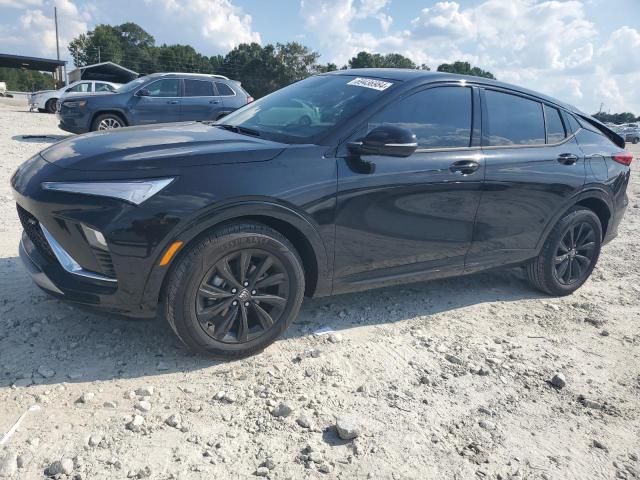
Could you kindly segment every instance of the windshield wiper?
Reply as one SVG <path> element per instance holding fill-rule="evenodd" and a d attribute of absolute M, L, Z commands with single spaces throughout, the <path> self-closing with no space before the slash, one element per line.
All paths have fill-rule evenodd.
<path fill-rule="evenodd" d="M 236 133 L 254 136 L 260 136 L 260 132 L 256 130 L 251 129 L 244 127 L 228 124 L 214 124 L 213 126 L 222 128 Z"/>

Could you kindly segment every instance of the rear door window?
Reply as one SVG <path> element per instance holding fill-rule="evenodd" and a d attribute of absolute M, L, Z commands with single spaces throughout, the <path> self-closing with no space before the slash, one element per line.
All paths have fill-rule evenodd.
<path fill-rule="evenodd" d="M 472 107 L 472 89 L 468 87 L 461 87 L 454 86 L 431 88 L 411 95 L 393 103 L 371 118 L 368 125 L 368 131 L 378 126 L 386 124 L 395 125 L 409 129 L 416 135 L 419 149 L 470 147 L 471 139 Z"/>
<path fill-rule="evenodd" d="M 152 83 L 148 85 L 147 89 L 151 97 L 179 97 L 179 89 L 180 81 L 177 79 L 163 79 Z"/>
<path fill-rule="evenodd" d="M 69 92 L 80 92 L 84 93 L 91 92 L 92 90 L 92 86 L 90 82 L 85 82 L 77 84 L 69 89 Z"/>
<path fill-rule="evenodd" d="M 234 90 L 230 87 L 224 83 L 220 82 L 214 82 L 216 83 L 216 87 L 220 96 L 234 96 L 235 94 Z"/>
<path fill-rule="evenodd" d="M 95 82 L 95 90 L 96 92 L 109 91 L 114 91 L 115 89 L 112 85 L 104 83 L 99 82 Z"/>
<path fill-rule="evenodd" d="M 539 102 L 515 95 L 486 89 L 485 93 L 488 124 L 485 130 L 485 143 L 489 146 L 534 145 L 545 145 L 545 127 L 542 106 Z"/>
<path fill-rule="evenodd" d="M 562 142 L 566 136 L 565 128 L 560 114 L 559 110 L 553 107 L 546 105 L 544 105 L 547 133 L 547 143 L 552 144 Z"/>
<path fill-rule="evenodd" d="M 185 79 L 185 97 L 204 97 L 215 96 L 213 85 L 212 81 L 199 80 Z"/>

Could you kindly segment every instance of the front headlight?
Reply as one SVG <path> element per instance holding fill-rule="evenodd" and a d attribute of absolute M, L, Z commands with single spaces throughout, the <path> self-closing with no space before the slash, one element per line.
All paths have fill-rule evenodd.
<path fill-rule="evenodd" d="M 87 100 L 81 100 L 79 101 L 65 101 L 62 103 L 64 107 L 71 108 L 80 108 L 86 106 L 87 102 Z"/>
<path fill-rule="evenodd" d="M 170 184 L 176 177 L 171 178 L 149 179 L 120 181 L 98 182 L 46 182 L 42 183 L 42 188 L 46 190 L 64 192 L 107 197 L 119 199 L 138 205 L 154 195 Z"/>

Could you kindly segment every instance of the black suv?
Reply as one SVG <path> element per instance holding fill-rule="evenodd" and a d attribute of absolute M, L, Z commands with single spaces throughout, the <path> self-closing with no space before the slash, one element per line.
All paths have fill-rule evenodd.
<path fill-rule="evenodd" d="M 255 353 L 274 341 L 296 317 L 304 295 L 319 296 L 470 273 L 498 266 L 524 266 L 533 286 L 551 295 L 570 295 L 591 275 L 603 244 L 615 237 L 626 206 L 632 156 L 623 150 L 624 141 L 600 122 L 554 99 L 520 88 L 480 78 L 407 70 L 368 69 L 340 71 L 308 78 L 239 109 L 216 124 L 194 123 L 137 127 L 70 138 L 52 146 L 25 162 L 11 179 L 24 231 L 19 252 L 36 283 L 46 291 L 69 301 L 139 317 L 162 316 L 190 348 L 216 357 L 235 358 Z"/>
<path fill-rule="evenodd" d="M 131 81 L 112 92 L 101 92 L 64 98 L 58 101 L 57 110 L 60 129 L 74 133 L 83 133 L 91 131 L 106 130 L 128 126 L 187 121 L 214 121 L 254 100 L 241 86 L 240 83 L 219 75 L 178 73 L 155 73 Z"/>

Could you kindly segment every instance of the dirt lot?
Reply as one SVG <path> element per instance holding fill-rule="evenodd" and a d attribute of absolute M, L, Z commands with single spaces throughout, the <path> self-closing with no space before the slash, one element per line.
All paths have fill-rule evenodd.
<path fill-rule="evenodd" d="M 58 478 L 97 479 L 134 478 L 169 479 L 249 478 L 259 475 L 275 479 L 332 478 L 406 479 L 640 479 L 640 251 L 640 183 L 636 159 L 629 195 L 631 203 L 617 239 L 605 248 L 592 279 L 574 295 L 560 299 L 543 296 L 530 289 L 519 269 L 305 302 L 298 321 L 283 338 L 257 357 L 231 363 L 215 362 L 188 354 L 163 322 L 131 321 L 85 313 L 51 298 L 34 286 L 16 257 L 20 231 L 8 178 L 21 162 L 64 135 L 53 116 L 26 112 L 23 101 L 3 101 L 0 111 L 0 437 L 33 405 L 40 408 L 27 414 L 0 454 L 0 477 L 32 479 L 58 472 Z M 353 424 L 355 440 L 340 440 L 335 427 L 338 416 Z M 549 382 L 557 371 L 566 377 L 565 388 L 556 388 Z M 324 325 L 336 330 L 332 336 L 312 334 Z M 22 139 L 28 134 L 52 135 L 44 139 Z"/>

